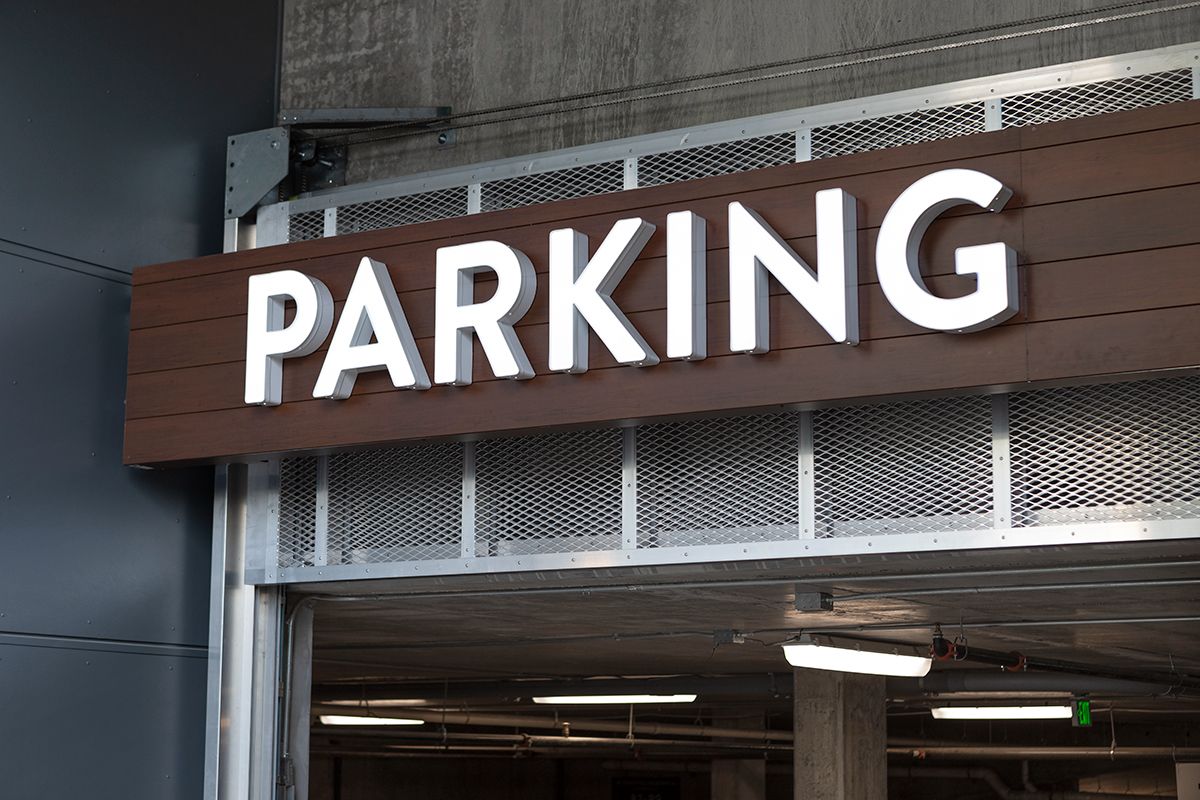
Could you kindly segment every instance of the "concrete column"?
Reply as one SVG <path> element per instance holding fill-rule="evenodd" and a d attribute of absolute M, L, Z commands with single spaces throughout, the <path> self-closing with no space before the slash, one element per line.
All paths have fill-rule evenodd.
<path fill-rule="evenodd" d="M 765 800 L 766 790 L 766 762 L 762 757 L 751 759 L 714 759 L 712 763 L 711 780 L 711 800 Z M 749 730 L 763 730 L 765 725 L 764 718 L 747 718 L 738 716 L 725 718 L 719 715 L 714 715 L 712 724 L 727 728 L 741 728 Z"/>
<path fill-rule="evenodd" d="M 794 673 L 795 748 L 794 753 L 794 797 L 798 800 L 880 800 L 887 797 L 886 728 L 885 678 L 818 670 L 796 669 Z"/>

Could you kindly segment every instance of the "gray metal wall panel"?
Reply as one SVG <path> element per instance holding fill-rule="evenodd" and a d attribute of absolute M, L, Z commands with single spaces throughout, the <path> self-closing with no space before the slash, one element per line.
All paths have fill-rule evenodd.
<path fill-rule="evenodd" d="M 163 3 L 134 0 L 92 4 L 53 1 L 7 6 L 0 27 L 0 94 L 6 111 L 0 141 L 7 162 L 0 194 L 0 606 L 0 797 L 198 798 L 203 787 L 207 629 L 212 497 L 212 471 L 138 472 L 120 465 L 129 301 L 128 272 L 136 265 L 220 251 L 225 136 L 272 124 L 278 9 L 276 0 Z"/>
<path fill-rule="evenodd" d="M 122 424 L 129 288 L 122 284 L 0 253 L 0 319 L 6 332 L 0 398 L 5 458 L 0 463 L 0 519 L 4 553 L 0 566 L 0 631 L 33 632 L 70 636 L 201 644 L 207 641 L 207 597 L 211 526 L 211 471 L 150 472 L 121 467 Z"/>
<path fill-rule="evenodd" d="M 0 61 L 4 122 L 0 127 L 0 151 L 6 155 L 0 237 L 123 268 L 220 251 L 226 135 L 272 125 L 278 4 L 275 0 L 156 3 L 146 0 L 91 3 L 52 0 L 35 3 L 5 3 L 0 30 Z"/>
<path fill-rule="evenodd" d="M 0 708 L 4 709 L 0 730 L 0 795 L 15 800 L 83 797 L 107 800 L 199 798 L 203 760 L 195 755 L 202 750 L 204 693 L 194 690 L 204 684 L 206 659 L 192 656 L 151 656 L 54 647 L 9 646 L 0 641 Z"/>

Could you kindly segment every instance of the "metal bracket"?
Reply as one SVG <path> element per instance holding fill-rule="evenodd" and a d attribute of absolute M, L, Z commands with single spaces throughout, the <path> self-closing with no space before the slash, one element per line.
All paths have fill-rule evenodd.
<path fill-rule="evenodd" d="M 293 196 L 313 191 L 327 189 L 344 185 L 346 180 L 347 160 L 347 149 L 345 145 L 322 142 L 316 139 L 306 139 L 295 143 L 291 149 L 290 158 L 290 171 L 285 191 L 286 196 Z"/>
<path fill-rule="evenodd" d="M 281 110 L 278 117 L 280 125 L 303 127 L 332 127 L 336 128 L 369 125 L 398 124 L 412 125 L 435 124 L 451 114 L 451 107 L 447 106 L 425 107 L 366 107 L 344 108 L 294 109 Z"/>
<path fill-rule="evenodd" d="M 831 594 L 820 592 L 803 592 L 797 591 L 795 594 L 795 609 L 800 612 L 827 612 L 834 610 L 834 602 Z"/>
<path fill-rule="evenodd" d="M 236 219 L 245 215 L 263 200 L 268 199 L 273 202 L 276 198 L 267 196 L 288 174 L 290 137 L 287 128 L 277 127 L 234 135 L 227 138 L 225 219 Z"/>
<path fill-rule="evenodd" d="M 745 641 L 745 635 L 739 631 L 730 629 L 718 629 L 713 631 L 713 639 L 714 647 L 724 644 L 743 644 Z"/>

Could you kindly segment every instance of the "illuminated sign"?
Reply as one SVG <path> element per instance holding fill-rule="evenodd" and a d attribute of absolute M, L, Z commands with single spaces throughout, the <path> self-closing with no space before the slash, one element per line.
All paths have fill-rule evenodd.
<path fill-rule="evenodd" d="M 434 384 L 465 385 L 471 383 L 473 338 L 477 338 L 492 371 L 498 378 L 531 379 L 536 373 L 513 327 L 530 308 L 537 288 L 535 269 L 526 254 L 495 240 L 439 248 L 436 257 L 434 362 L 431 382 L 385 264 L 363 257 L 335 328 L 333 295 L 322 282 L 293 269 L 252 276 L 248 282 L 245 403 L 277 406 L 281 401 L 283 360 L 312 354 L 334 332 L 312 394 L 317 398 L 349 398 L 359 372 L 386 370 L 395 388 L 423 390 Z M 755 211 L 739 202 L 728 204 L 729 274 L 729 346 L 734 353 L 765 353 L 769 348 L 768 276 L 773 276 L 834 341 L 850 345 L 858 344 L 857 200 L 839 188 L 816 192 L 817 270 L 805 262 Z M 879 230 L 875 263 L 882 292 L 897 312 L 921 328 L 958 333 L 981 330 L 1010 318 L 1017 311 L 1016 259 L 1014 250 L 1000 241 L 955 250 L 955 273 L 976 278 L 975 291 L 955 299 L 935 296 L 924 284 L 917 255 L 929 224 L 948 208 L 968 204 L 999 212 L 1013 193 L 994 178 L 973 170 L 948 169 L 923 177 L 906 189 L 890 207 Z M 637 217 L 617 221 L 591 256 L 588 236 L 569 227 L 549 232 L 547 372 L 581 373 L 588 370 L 590 330 L 620 364 L 646 368 L 661 361 L 611 296 L 657 227 Z M 705 220 L 686 210 L 667 215 L 667 359 L 698 360 L 707 356 Z M 483 302 L 474 301 L 474 279 L 487 272 L 497 280 L 495 293 Z M 297 310 L 289 323 L 284 312 L 289 300 Z"/>

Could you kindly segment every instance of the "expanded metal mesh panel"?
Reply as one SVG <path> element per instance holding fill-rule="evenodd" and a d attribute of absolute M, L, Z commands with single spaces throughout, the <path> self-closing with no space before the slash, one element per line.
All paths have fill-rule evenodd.
<path fill-rule="evenodd" d="M 992 454 L 991 403 L 989 397 L 971 396 L 872 406 L 820 410 L 813 413 L 813 449 L 816 534 L 819 538 L 984 529 L 991 526 L 992 496 Z"/>
<path fill-rule="evenodd" d="M 341 206 L 337 212 L 337 235 L 451 218 L 467 214 L 467 188 L 463 186 Z"/>
<path fill-rule="evenodd" d="M 278 552 L 278 564 L 282 567 L 293 567 L 314 564 L 316 504 L 317 458 L 289 458 L 281 461 L 280 466 Z"/>
<path fill-rule="evenodd" d="M 348 453 L 329 458 L 328 521 L 329 563 L 378 563 L 453 558 L 461 555 L 463 445 L 458 442 Z"/>
<path fill-rule="evenodd" d="M 985 131 L 985 115 L 983 102 L 919 110 L 888 116 L 870 118 L 825 126 L 815 127 L 811 130 L 811 157 L 817 159 L 875 150 L 922 142 L 944 139 Z"/>
<path fill-rule="evenodd" d="M 1017 393 L 1010 397 L 1010 429 L 1014 525 L 1025 526 L 1124 520 L 1182 519 L 1200 517 L 1200 377 L 1189 377 Z"/>
<path fill-rule="evenodd" d="M 1180 69 L 1018 95 L 1002 98 L 1001 115 L 1003 127 L 1019 127 L 1139 108 L 1192 99 L 1192 77 L 1190 69 Z"/>
<path fill-rule="evenodd" d="M 476 447 L 476 554 L 482 556 L 620 549 L 622 518 L 622 435 L 619 429 L 603 429 L 542 436 L 480 441 Z"/>
<path fill-rule="evenodd" d="M 323 209 L 318 211 L 303 212 L 290 215 L 288 219 L 288 241 L 293 242 L 321 238 L 324 233 L 324 223 L 325 213 Z"/>
<path fill-rule="evenodd" d="M 775 541 L 799 538 L 798 413 L 740 417 L 646 426 L 637 430 L 637 510 L 639 547 L 666 547 Z"/>
<path fill-rule="evenodd" d="M 624 182 L 624 162 L 617 160 L 486 182 L 481 185 L 481 210 L 492 211 L 540 203 L 588 196 L 622 190 Z"/>
<path fill-rule="evenodd" d="M 745 139 L 638 157 L 638 186 L 650 186 L 738 172 L 790 163 L 796 161 L 795 132 L 788 132 Z"/>

